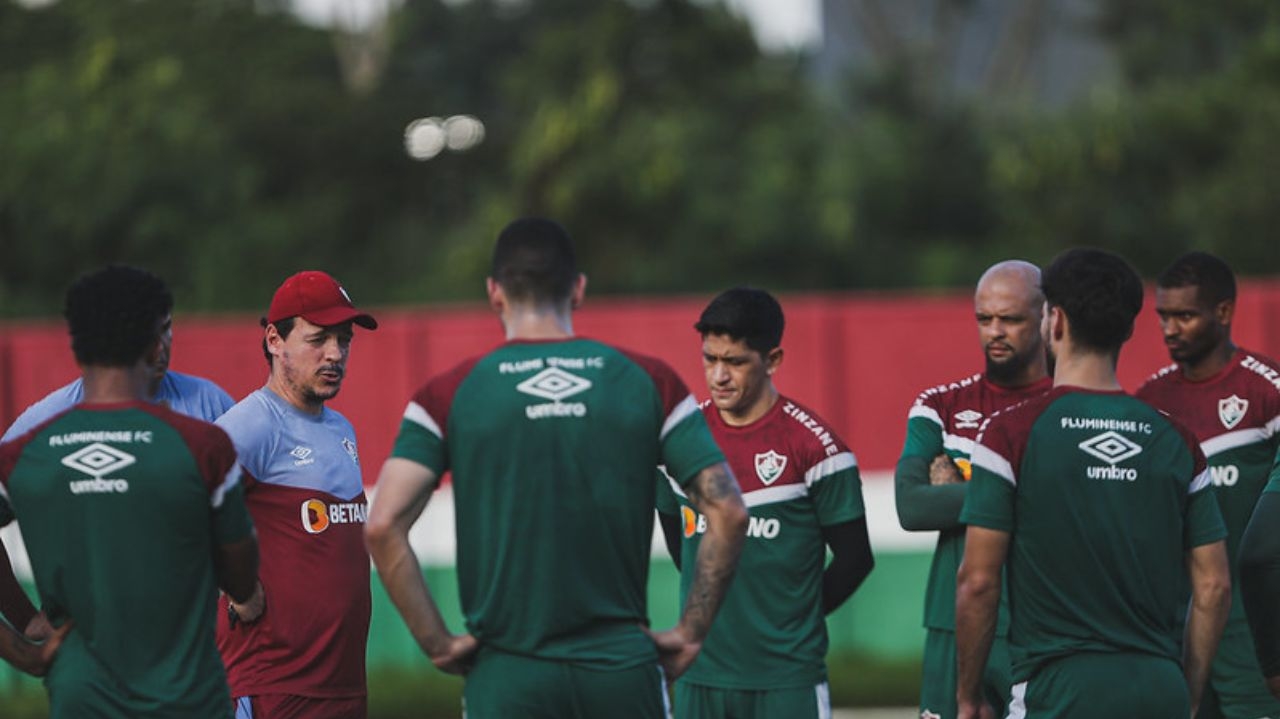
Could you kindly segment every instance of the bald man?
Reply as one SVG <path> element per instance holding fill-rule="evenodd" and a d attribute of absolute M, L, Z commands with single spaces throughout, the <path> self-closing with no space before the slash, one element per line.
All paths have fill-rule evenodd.
<path fill-rule="evenodd" d="M 926 590 L 924 625 L 927 631 L 920 703 L 921 719 L 954 719 L 956 712 L 955 578 L 964 552 L 965 527 L 959 520 L 970 477 L 969 459 L 979 427 L 991 414 L 1050 389 L 1040 328 L 1044 298 L 1040 290 L 1040 271 L 1034 264 L 1014 259 L 992 266 L 979 278 L 974 301 L 978 333 L 985 360 L 985 371 L 956 380 L 928 387 L 916 399 L 909 412 L 905 446 L 895 472 L 896 504 L 901 526 L 908 531 L 937 531 L 939 535 Z M 1003 713 L 1011 682 L 1006 642 L 1008 613 L 1002 601 L 997 633 L 982 685 L 989 701 Z"/>

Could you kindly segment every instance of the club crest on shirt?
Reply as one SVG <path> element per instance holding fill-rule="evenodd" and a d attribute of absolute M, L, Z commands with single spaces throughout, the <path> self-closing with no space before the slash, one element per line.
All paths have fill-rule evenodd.
<path fill-rule="evenodd" d="M 955 413 L 954 417 L 957 421 L 955 427 L 959 429 L 964 428 L 974 429 L 979 428 L 981 419 L 983 418 L 983 413 L 970 409 Z"/>
<path fill-rule="evenodd" d="M 354 441 L 348 438 L 343 438 L 341 443 L 344 449 L 355 463 L 359 466 L 359 460 L 356 445 Z"/>
<path fill-rule="evenodd" d="M 1247 412 L 1249 405 L 1248 400 L 1239 397 L 1233 394 L 1232 396 L 1219 400 L 1218 405 L 1218 411 L 1219 417 L 1225 428 L 1229 430 L 1238 425 Z"/>
<path fill-rule="evenodd" d="M 755 453 L 754 462 L 757 475 L 763 484 L 770 485 L 780 477 L 785 469 L 788 461 L 787 457 L 779 454 L 772 449 L 764 453 Z"/>

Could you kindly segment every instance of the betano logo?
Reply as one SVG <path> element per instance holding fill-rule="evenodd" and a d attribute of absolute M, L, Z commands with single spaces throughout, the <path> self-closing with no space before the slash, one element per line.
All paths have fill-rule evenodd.
<path fill-rule="evenodd" d="M 304 530 L 310 534 L 319 534 L 328 529 L 331 524 L 364 524 L 367 519 L 367 505 L 363 503 L 339 503 L 327 504 L 319 499 L 312 498 L 303 502 L 301 506 L 301 519 Z"/>
<path fill-rule="evenodd" d="M 750 516 L 746 537 L 753 538 L 774 539 L 779 535 L 781 527 L 779 519 L 771 517 Z M 683 506 L 681 510 L 683 533 L 684 538 L 690 538 L 697 534 L 705 533 L 707 526 L 706 516 L 697 513 L 691 507 Z"/>

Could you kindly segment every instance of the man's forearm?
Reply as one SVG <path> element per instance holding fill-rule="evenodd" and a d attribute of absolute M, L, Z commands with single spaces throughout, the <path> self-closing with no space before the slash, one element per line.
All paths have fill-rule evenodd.
<path fill-rule="evenodd" d="M 822 536 L 825 543 L 832 551 L 833 558 L 822 574 L 822 604 L 824 614 L 829 614 L 843 604 L 856 590 L 866 578 L 874 567 L 874 559 L 870 546 L 865 516 L 853 521 L 822 527 Z"/>
<path fill-rule="evenodd" d="M 983 701 L 981 683 L 989 657 L 995 632 L 1000 592 L 1000 580 L 998 574 L 994 577 L 961 577 L 957 587 L 956 612 L 957 680 L 957 696 L 959 700 L 979 703 Z"/>
<path fill-rule="evenodd" d="M 1183 667 L 1193 711 L 1197 709 L 1225 626 L 1231 603 L 1230 579 L 1225 543 L 1220 541 L 1209 545 L 1194 548 L 1190 553 L 1189 570 L 1192 592 L 1183 640 Z"/>
<path fill-rule="evenodd" d="M 406 535 L 398 535 L 369 540 L 369 549 L 380 580 L 414 638 L 424 653 L 430 656 L 437 656 L 451 635 L 423 577 L 421 568 Z"/>
<path fill-rule="evenodd" d="M 748 516 L 735 480 L 725 464 L 719 464 L 703 470 L 688 487 L 690 499 L 707 518 L 707 530 L 700 543 L 693 569 L 694 575 L 680 622 L 693 640 L 700 641 L 705 637 L 734 576 L 745 539 Z"/>
<path fill-rule="evenodd" d="M 959 516 L 965 500 L 967 487 L 965 483 L 934 485 L 930 483 L 929 470 L 930 460 L 916 456 L 907 456 L 900 460 L 895 471 L 895 500 L 900 523 L 903 528 L 910 531 L 946 530 L 960 528 Z"/>
<path fill-rule="evenodd" d="M 0 612 L 20 633 L 24 630 L 38 612 L 21 586 L 14 572 L 4 544 L 0 541 Z"/>

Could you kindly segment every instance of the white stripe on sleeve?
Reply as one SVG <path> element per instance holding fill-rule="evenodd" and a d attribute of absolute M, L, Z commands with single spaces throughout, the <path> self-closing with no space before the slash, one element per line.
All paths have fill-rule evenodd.
<path fill-rule="evenodd" d="M 407 406 L 403 415 L 405 419 L 419 425 L 439 438 L 443 438 L 443 434 L 438 424 L 422 406 L 416 402 L 411 401 Z"/>
<path fill-rule="evenodd" d="M 700 411 L 692 395 L 687 395 L 669 414 L 664 423 L 660 432 L 659 439 L 664 439 L 671 430 L 682 421 L 693 413 Z"/>
<path fill-rule="evenodd" d="M 1016 478 L 1011 465 L 1009 461 L 984 445 L 976 444 L 970 459 L 972 466 L 980 467 L 1006 480 L 1011 484 L 1016 486 Z"/>

